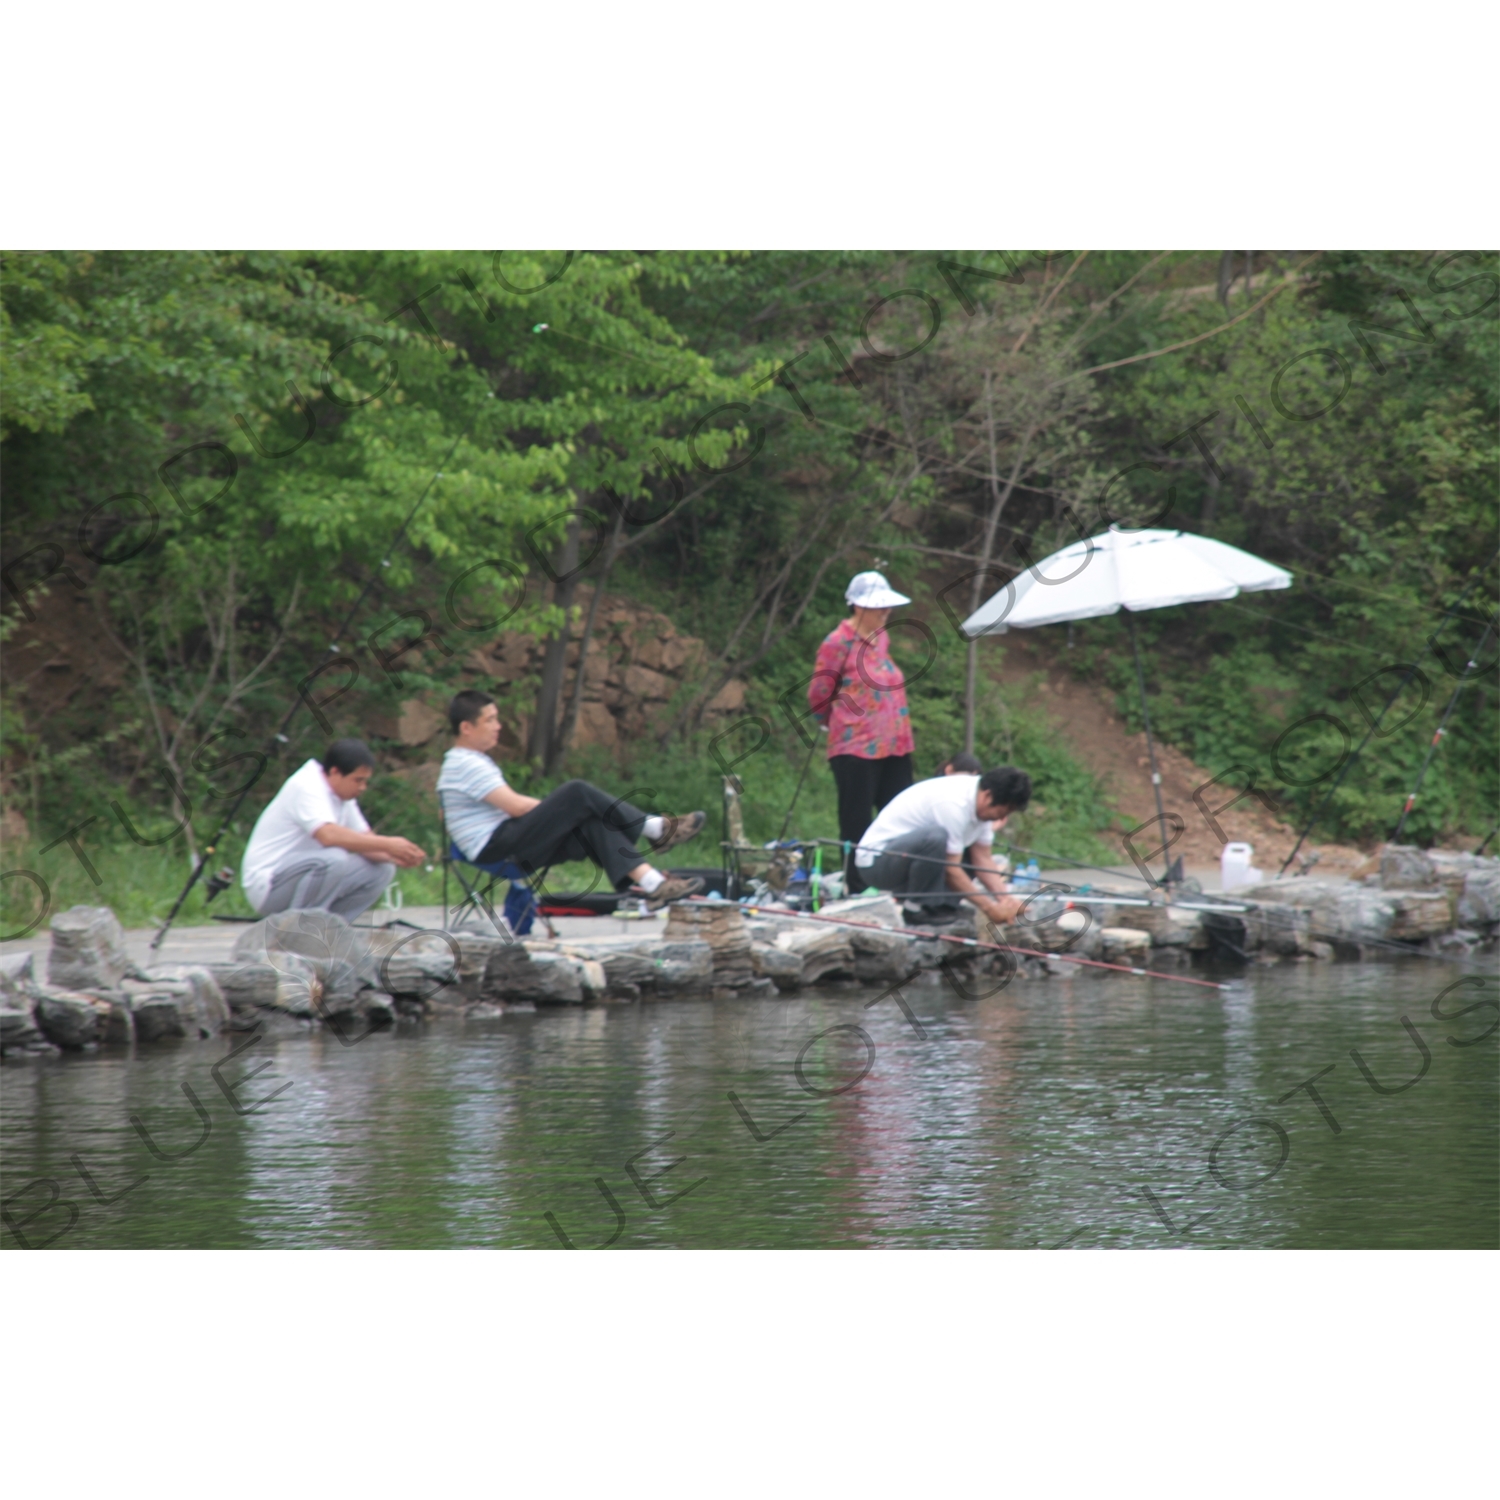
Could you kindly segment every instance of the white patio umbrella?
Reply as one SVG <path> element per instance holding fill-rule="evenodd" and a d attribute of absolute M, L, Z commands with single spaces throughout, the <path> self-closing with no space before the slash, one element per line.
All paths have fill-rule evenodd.
<path fill-rule="evenodd" d="M 1233 599 L 1239 593 L 1287 588 L 1293 581 L 1289 572 L 1232 546 L 1207 538 L 1172 530 L 1125 530 L 1112 526 L 1106 533 L 1060 550 L 1019 574 L 963 622 L 962 630 L 968 638 L 1004 633 L 1013 627 L 1030 628 L 1127 612 L 1163 849 L 1167 842 L 1161 785 L 1149 720 L 1144 674 L 1133 615 L 1137 612 L 1187 603 Z"/>

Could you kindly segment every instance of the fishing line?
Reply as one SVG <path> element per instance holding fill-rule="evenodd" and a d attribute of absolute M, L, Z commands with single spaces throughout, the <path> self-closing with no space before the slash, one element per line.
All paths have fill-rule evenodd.
<path fill-rule="evenodd" d="M 158 951 L 179 913 L 255 782 L 259 780 L 258 776 L 241 789 L 202 852 L 188 879 L 150 945 L 151 952 Z M 435 471 L 388 546 L 381 562 L 381 569 L 390 567 L 391 556 L 402 542 L 409 527 L 472 425 L 472 419 L 454 440 L 440 466 Z M 332 655 L 338 655 L 339 644 L 380 577 L 377 569 L 372 574 L 327 648 Z M 288 743 L 286 732 L 305 698 L 305 693 L 299 692 L 265 747 L 269 755 L 274 755 L 278 745 Z M 211 901 L 232 882 L 209 879 L 207 901 Z"/>
<path fill-rule="evenodd" d="M 810 746 L 791 800 L 780 831 L 777 837 L 778 845 L 784 838 L 788 827 L 814 753 L 818 746 L 816 737 Z"/>
<path fill-rule="evenodd" d="M 1200 892 L 1197 900 L 1172 899 L 1164 902 L 1096 889 L 1091 886 L 1077 886 L 1042 875 L 1042 886 L 1030 896 L 1061 895 L 1077 898 L 1074 904 L 1162 909 L 1164 905 L 1182 910 L 1229 915 L 1254 911 L 1258 919 L 1274 931 L 1293 933 L 1297 925 L 1295 915 L 1268 908 L 1283 903 L 1237 902 L 1230 893 Z M 1433 953 L 1405 942 L 1372 936 L 1350 936 L 1335 940 L 1346 945 L 1373 945 L 1409 956 L 1451 961 L 1450 956 Z M 906 893 L 891 891 L 882 893 L 917 905 L 924 900 L 951 904 L 957 899 L 966 899 L 967 893 L 948 891 L 933 893 Z M 931 856 L 902 853 L 899 857 L 914 861 L 947 864 Z M 802 841 L 838 845 L 838 841 L 822 839 Z M 1083 866 L 1114 874 L 1102 867 Z M 1315 941 L 1336 941 L 1318 937 Z M 1025 895 L 1012 890 L 1011 895 Z"/>
<path fill-rule="evenodd" d="M 1219 990 L 1230 988 L 1226 984 L 1125 965 L 1112 964 L 1065 953 L 1055 953 L 972 939 L 917 928 L 897 929 L 878 924 L 812 914 L 789 913 L 756 906 L 740 906 L 739 910 L 774 919 L 818 922 L 887 933 L 913 940 L 935 940 L 957 945 L 1044 959 L 1054 959 L 1144 977 L 1149 977 Z M 690 898 L 691 903 L 711 906 L 721 904 L 697 898 Z"/>
<path fill-rule="evenodd" d="M 1395 829 L 1389 841 L 1393 844 L 1398 843 L 1407 818 L 1415 803 L 1422 783 L 1447 731 L 1447 725 L 1455 710 L 1460 696 L 1477 669 L 1478 663 L 1494 629 L 1494 620 L 1492 619 L 1453 691 L 1439 725 L 1433 736 L 1411 792 L 1407 798 Z"/>
<path fill-rule="evenodd" d="M 1298 835 L 1296 842 L 1277 874 L 1279 880 L 1298 853 L 1306 837 L 1319 820 L 1344 779 L 1376 731 L 1391 707 L 1410 681 L 1424 657 L 1435 649 L 1435 643 L 1449 619 L 1453 616 L 1500 555 L 1498 548 L 1489 561 L 1473 575 L 1463 591 L 1445 613 L 1430 636 L 1424 649 L 1408 667 L 1401 681 L 1390 695 L 1375 720 L 1371 722 L 1359 745 L 1344 763 L 1314 812 Z"/>

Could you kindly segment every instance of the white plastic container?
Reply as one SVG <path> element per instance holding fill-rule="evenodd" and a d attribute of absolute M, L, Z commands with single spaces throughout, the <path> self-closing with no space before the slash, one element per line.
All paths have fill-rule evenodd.
<path fill-rule="evenodd" d="M 1221 887 L 1226 892 L 1237 888 L 1259 884 L 1264 880 L 1264 872 L 1252 866 L 1253 846 L 1247 843 L 1233 842 L 1226 845 L 1221 856 Z"/>

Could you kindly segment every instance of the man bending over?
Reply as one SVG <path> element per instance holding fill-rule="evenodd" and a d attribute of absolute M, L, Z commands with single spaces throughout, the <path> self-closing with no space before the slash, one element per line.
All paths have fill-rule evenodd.
<path fill-rule="evenodd" d="M 677 817 L 651 816 L 583 780 L 569 781 L 541 800 L 523 795 L 510 788 L 490 755 L 500 737 L 500 720 L 495 700 L 474 690 L 456 694 L 447 711 L 455 742 L 445 756 L 437 788 L 450 838 L 469 862 L 480 867 L 506 862 L 520 866 L 528 875 L 562 862 L 587 859 L 603 869 L 617 892 L 635 885 L 645 892 L 651 911 L 703 889 L 702 879 L 667 876 L 642 860 L 634 842 L 646 836 L 654 853 L 661 853 L 694 837 L 706 823 L 702 810 Z"/>
<path fill-rule="evenodd" d="M 364 741 L 347 737 L 330 744 L 321 761 L 310 759 L 287 780 L 257 820 L 242 862 L 241 880 L 249 902 L 262 917 L 290 909 L 324 909 L 350 921 L 374 904 L 392 880 L 395 866 L 414 867 L 428 858 L 417 845 L 400 837 L 373 834 L 356 801 L 367 788 L 374 768 L 374 757 Z"/>
<path fill-rule="evenodd" d="M 916 783 L 888 802 L 863 836 L 854 856 L 857 868 L 869 884 L 907 897 L 907 916 L 930 921 L 952 920 L 959 903 L 942 899 L 950 892 L 965 896 L 995 923 L 1009 922 L 1025 905 L 1020 898 L 1006 894 L 1007 884 L 991 853 L 992 827 L 1002 825 L 1011 812 L 1025 810 L 1031 795 L 1030 777 L 1014 767 L 1001 767 L 978 775 L 950 773 Z M 967 869 L 973 869 L 981 884 L 977 885 Z"/>

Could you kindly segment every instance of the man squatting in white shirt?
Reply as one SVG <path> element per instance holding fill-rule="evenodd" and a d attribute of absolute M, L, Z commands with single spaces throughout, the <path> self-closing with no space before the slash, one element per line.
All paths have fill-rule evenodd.
<path fill-rule="evenodd" d="M 948 890 L 965 896 L 997 925 L 1010 921 L 1025 905 L 1021 898 L 1006 894 L 1007 884 L 991 853 L 992 823 L 1001 827 L 1012 811 L 1023 811 L 1030 801 L 1031 783 L 1026 773 L 1008 765 L 978 775 L 948 774 L 917 782 L 886 804 L 854 850 L 856 867 L 869 884 L 907 898 L 909 913 L 934 922 L 955 916 L 959 903 L 939 900 Z M 969 868 L 979 877 L 980 886 L 968 875 Z"/>
<path fill-rule="evenodd" d="M 500 718 L 494 698 L 471 689 L 455 695 L 447 713 L 456 740 L 445 757 L 436 787 L 449 836 L 467 861 L 479 867 L 504 863 L 516 864 L 529 876 L 558 863 L 587 859 L 603 869 L 617 892 L 636 884 L 646 895 L 649 910 L 703 890 L 702 878 L 665 875 L 642 860 L 635 841 L 644 836 L 657 854 L 697 836 L 707 821 L 703 810 L 673 817 L 649 815 L 586 781 L 570 780 L 541 800 L 512 790 L 490 754 L 500 739 Z"/>
<path fill-rule="evenodd" d="M 397 867 L 412 868 L 428 858 L 422 849 L 405 838 L 374 834 L 356 800 L 367 789 L 374 767 L 374 755 L 362 740 L 344 737 L 329 746 L 320 762 L 311 758 L 287 780 L 256 821 L 242 862 L 241 883 L 252 906 L 262 917 L 290 909 L 325 909 L 350 921 L 374 904 L 389 884 Z"/>

